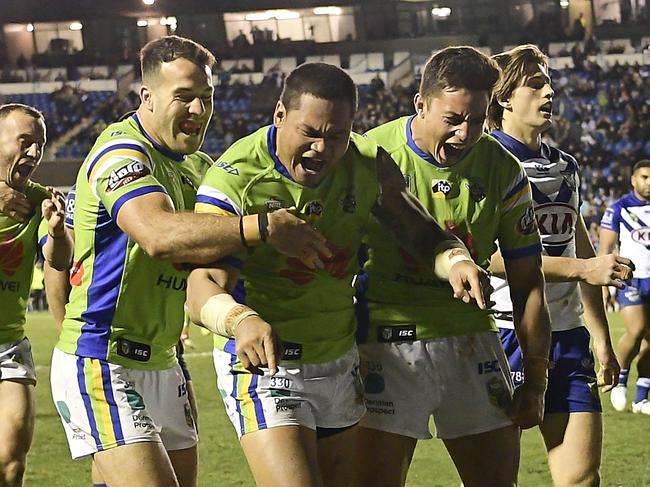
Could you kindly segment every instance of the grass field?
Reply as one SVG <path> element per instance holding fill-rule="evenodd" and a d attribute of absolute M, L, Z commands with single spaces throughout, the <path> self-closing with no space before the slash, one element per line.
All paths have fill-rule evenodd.
<path fill-rule="evenodd" d="M 56 340 L 56 331 L 52 320 L 47 313 L 33 313 L 28 316 L 27 332 L 31 340 L 38 372 L 36 431 L 33 446 L 30 452 L 25 486 L 30 487 L 89 487 L 89 461 L 73 462 L 70 458 L 64 433 L 51 399 L 49 384 L 49 367 L 52 348 Z M 252 478 L 237 442 L 235 433 L 226 417 L 215 383 L 215 377 L 210 354 L 211 343 L 209 338 L 202 335 L 198 329 L 192 329 L 192 336 L 197 348 L 188 352 L 187 359 L 197 392 L 200 415 L 200 467 L 199 486 L 229 487 L 253 485 Z M 605 412 L 605 440 L 602 471 L 603 486 L 639 487 L 650 486 L 650 417 L 613 412 L 608 397 L 603 397 Z M 419 443 L 407 482 L 408 487 L 459 486 L 460 482 L 441 441 L 432 440 Z M 524 432 L 519 484 L 525 487 L 551 485 L 541 438 L 537 430 Z M 622 328 L 619 317 L 613 314 L 610 318 L 614 340 L 620 336 Z"/>

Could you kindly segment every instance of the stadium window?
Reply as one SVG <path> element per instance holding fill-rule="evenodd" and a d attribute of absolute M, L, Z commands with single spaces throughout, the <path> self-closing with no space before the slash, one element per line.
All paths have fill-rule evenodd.
<path fill-rule="evenodd" d="M 34 23 L 33 31 L 36 50 L 37 53 L 42 53 L 55 51 L 59 54 L 65 54 L 83 50 L 83 36 L 81 28 L 76 28 L 82 25 L 77 19 L 72 21 L 52 23 Z M 76 30 L 71 29 L 71 25 L 75 27 Z"/>

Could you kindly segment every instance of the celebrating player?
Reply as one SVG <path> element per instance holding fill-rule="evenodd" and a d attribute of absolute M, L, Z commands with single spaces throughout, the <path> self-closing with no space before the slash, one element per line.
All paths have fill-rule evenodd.
<path fill-rule="evenodd" d="M 0 485 L 12 487 L 21 486 L 26 462 L 26 456 L 31 444 L 34 424 L 34 389 L 36 378 L 30 343 L 24 333 L 25 315 L 36 254 L 40 241 L 45 259 L 53 266 L 60 269 L 67 268 L 71 260 L 72 246 L 64 231 L 64 200 L 60 193 L 50 191 L 29 180 L 40 161 L 46 141 L 46 130 L 43 115 L 34 108 L 18 104 L 0 105 L 0 193 L 5 204 L 0 215 L 0 302 L 2 311 L 0 317 L 0 427 Z"/>
<path fill-rule="evenodd" d="M 472 297 L 484 308 L 479 281 L 485 273 L 472 262 L 461 242 L 442 231 L 405 189 L 404 181 L 393 161 L 372 142 L 350 131 L 357 106 L 357 90 L 351 78 L 340 68 L 321 63 L 302 64 L 288 76 L 271 124 L 233 144 L 210 170 L 198 191 L 197 210 L 225 215 L 247 215 L 289 207 L 326 236 L 332 256 L 324 258 L 324 268 L 316 271 L 267 247 L 257 247 L 234 255 L 212 268 L 192 271 L 188 286 L 188 301 L 192 320 L 216 332 L 214 362 L 226 407 L 258 486 L 347 486 L 355 454 L 355 426 L 364 412 L 355 338 L 355 325 L 351 281 L 357 267 L 357 252 L 372 215 L 389 228 L 423 265 L 433 268 L 441 280 L 449 279 L 457 296 L 469 301 Z M 241 239 L 247 245 L 250 233 L 242 227 Z"/>
<path fill-rule="evenodd" d="M 452 47 L 440 51 L 427 61 L 415 101 L 416 114 L 389 122 L 368 132 L 367 136 L 381 144 L 398 163 L 410 190 L 433 217 L 465 242 L 476 262 L 486 268 L 499 240 L 513 286 L 514 320 L 524 348 L 524 361 L 528 374 L 524 383 L 513 392 L 507 363 L 490 312 L 452 300 L 448 285 L 436 278 L 414 260 L 411 253 L 376 225 L 368 238 L 369 258 L 361 279 L 366 289 L 359 301 L 359 319 L 368 323 L 360 353 L 367 371 L 365 378 L 367 414 L 362 421 L 361 461 L 355 474 L 355 485 L 403 486 L 417 440 L 431 438 L 428 423 L 433 416 L 438 437 L 442 438 L 465 486 L 516 484 L 519 460 L 519 427 L 528 428 L 541 421 L 550 335 L 540 267 L 540 242 L 532 210 L 530 187 L 521 166 L 493 139 L 482 132 L 490 97 L 500 72 L 495 62 L 471 47 Z"/>
<path fill-rule="evenodd" d="M 496 130 L 491 133 L 500 143 L 521 161 L 532 187 L 534 207 L 543 246 L 543 270 L 547 283 L 545 288 L 551 320 L 552 335 L 548 389 L 545 396 L 545 416 L 539 426 L 548 452 L 548 461 L 554 484 L 558 486 L 598 486 L 602 444 L 602 427 L 601 406 L 595 384 L 602 385 L 606 392 L 616 384 L 619 369 L 612 346 L 599 285 L 623 287 L 623 278 L 631 277 L 630 260 L 610 254 L 596 258 L 580 209 L 578 165 L 573 156 L 541 142 L 541 135 L 551 126 L 553 95 L 546 56 L 534 45 L 523 45 L 493 57 L 504 71 L 489 108 L 489 125 Z M 508 272 L 508 281 L 496 277 L 492 279 L 497 323 L 516 386 L 526 380 L 521 348 L 514 333 L 510 292 L 516 284 Z M 497 253 L 492 260 L 491 271 L 505 278 L 501 255 Z M 591 333 L 599 366 L 598 378 L 594 369 L 594 358 L 589 347 Z"/>
<path fill-rule="evenodd" d="M 647 397 L 650 390 L 650 347 L 641 347 L 643 339 L 649 337 L 650 329 L 650 253 L 648 244 L 650 215 L 650 160 L 639 160 L 634 166 L 631 179 L 633 191 L 607 208 L 601 222 L 599 254 L 611 252 L 618 243 L 621 254 L 631 257 L 636 264 L 635 277 L 629 285 L 617 293 L 617 299 L 621 307 L 621 312 L 625 326 L 625 331 L 618 344 L 617 355 L 621 368 L 618 386 L 612 390 L 610 399 L 614 408 L 618 411 L 624 411 L 627 407 L 627 383 L 631 364 L 636 355 L 638 375 L 635 398 L 632 404 L 632 412 L 650 415 L 650 402 Z M 603 291 L 605 301 L 611 301 L 609 289 L 605 287 Z"/>
<path fill-rule="evenodd" d="M 197 468 L 196 431 L 187 398 L 185 381 L 177 362 L 175 348 L 181 333 L 187 273 L 175 262 L 206 263 L 240 250 L 239 225 L 257 228 L 258 215 L 250 215 L 244 220 L 191 213 L 194 202 L 193 194 L 201 175 L 195 169 L 203 156 L 196 153 L 203 140 L 212 113 L 213 91 L 211 68 L 215 60 L 210 52 L 191 40 L 169 35 L 146 45 L 141 52 L 142 82 L 139 108 L 134 115 L 105 129 L 84 162 L 77 177 L 74 216 L 75 248 L 70 299 L 52 361 L 52 393 L 74 458 L 92 455 L 107 486 L 195 486 Z M 286 210 L 270 216 L 267 241 L 276 248 L 308 260 L 311 266 L 321 265 L 317 252 L 324 247 L 320 234 Z M 250 231 L 249 245 L 261 244 L 258 233 Z"/>

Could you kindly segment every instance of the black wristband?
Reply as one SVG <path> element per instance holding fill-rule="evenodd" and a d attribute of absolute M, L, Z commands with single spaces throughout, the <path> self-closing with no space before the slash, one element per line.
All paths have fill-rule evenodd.
<path fill-rule="evenodd" d="M 239 223 L 239 227 L 240 239 L 243 246 L 247 249 L 249 249 L 249 247 L 246 241 L 244 232 L 243 221 L 243 216 L 240 216 Z"/>
<path fill-rule="evenodd" d="M 268 215 L 266 212 L 258 213 L 258 228 L 261 242 L 266 242 L 268 238 L 269 234 L 268 227 L 269 222 L 268 221 Z"/>

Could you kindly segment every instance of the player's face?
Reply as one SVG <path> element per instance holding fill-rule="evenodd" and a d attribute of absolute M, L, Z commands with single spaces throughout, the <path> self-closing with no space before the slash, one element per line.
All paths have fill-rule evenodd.
<path fill-rule="evenodd" d="M 631 182 L 634 190 L 637 195 L 642 199 L 646 201 L 650 201 L 650 168 L 641 168 L 636 170 L 631 178 Z"/>
<path fill-rule="evenodd" d="M 421 118 L 420 124 L 424 129 L 427 147 L 423 147 L 440 163 L 444 165 L 451 165 L 461 160 L 471 149 L 481 136 L 486 116 L 489 99 L 489 94 L 485 91 L 471 91 L 464 89 L 446 89 L 425 101 L 418 92 L 415 98 L 416 115 Z"/>
<path fill-rule="evenodd" d="M 213 94 L 214 90 L 211 73 L 208 66 L 199 66 L 183 57 L 170 62 L 162 63 L 159 73 L 155 74 L 149 86 L 143 87 L 143 101 L 152 113 L 153 137 L 163 146 L 177 153 L 188 154 L 196 152 L 203 142 L 213 110 Z M 147 93 L 150 98 L 148 102 Z"/>
<path fill-rule="evenodd" d="M 274 123 L 277 128 L 277 155 L 295 181 L 304 186 L 315 187 L 323 180 L 330 170 L 344 155 L 348 147 L 354 114 L 348 101 L 332 101 L 318 98 L 308 94 L 302 94 L 298 108 L 287 111 L 282 102 L 278 102 L 274 115 Z"/>
<path fill-rule="evenodd" d="M 40 162 L 46 140 L 46 130 L 43 120 L 18 110 L 14 110 L 0 121 L 0 178 L 4 179 L 12 188 L 21 189 L 29 179 Z"/>
<path fill-rule="evenodd" d="M 538 64 L 534 72 L 524 78 L 520 86 L 515 89 L 507 102 L 510 105 L 505 107 L 511 112 L 511 123 L 534 128 L 542 132 L 546 130 L 551 126 L 552 120 L 552 105 L 554 92 L 551 86 L 551 81 L 546 67 Z"/>

